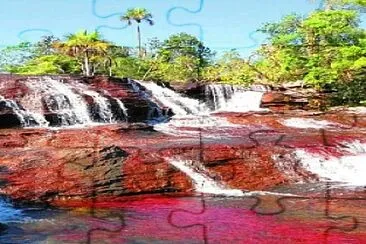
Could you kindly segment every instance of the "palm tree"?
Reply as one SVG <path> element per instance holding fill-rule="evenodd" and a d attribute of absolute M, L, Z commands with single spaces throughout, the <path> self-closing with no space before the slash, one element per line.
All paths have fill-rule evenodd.
<path fill-rule="evenodd" d="M 76 33 L 67 35 L 65 42 L 56 42 L 54 47 L 61 51 L 60 52 L 65 54 L 69 56 L 76 57 L 81 63 L 83 74 L 86 76 L 90 76 L 94 73 L 95 67 L 93 63 L 98 57 L 105 56 L 110 44 L 102 39 L 100 33 L 96 31 L 89 33 L 85 30 Z"/>
<path fill-rule="evenodd" d="M 153 18 L 152 14 L 148 12 L 145 8 L 131 8 L 133 9 L 128 9 L 126 13 L 122 16 L 121 17 L 121 21 L 125 21 L 129 24 L 127 25 L 131 25 L 134 20 L 137 24 L 138 44 L 139 54 L 140 58 L 142 54 L 141 41 L 141 36 L 140 23 L 142 22 L 146 22 L 153 26 L 154 22 L 152 19 Z"/>

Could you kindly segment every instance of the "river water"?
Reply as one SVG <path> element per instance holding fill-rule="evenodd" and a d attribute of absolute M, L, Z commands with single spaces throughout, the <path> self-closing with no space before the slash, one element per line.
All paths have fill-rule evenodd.
<path fill-rule="evenodd" d="M 366 215 L 366 198 L 359 197 L 355 199 L 341 194 L 333 194 L 331 185 L 319 183 L 293 186 L 291 188 L 273 189 L 273 191 L 290 193 L 295 195 L 257 195 L 242 197 L 228 197 L 203 195 L 191 196 L 163 195 L 121 198 L 121 200 L 112 202 L 95 202 L 88 207 L 77 207 L 70 209 L 23 208 L 18 210 L 7 208 L 8 228 L 0 236 L 0 243 L 362 243 L 366 237 L 365 227 Z"/>
<path fill-rule="evenodd" d="M 0 199 L 0 243 L 363 243 L 366 239 L 366 210 L 365 173 L 366 143 L 358 140 L 351 140 L 332 147 L 325 144 L 313 152 L 294 147 L 294 155 L 299 161 L 297 165 L 317 176 L 319 181 L 299 181 L 295 184 L 269 188 L 264 191 L 248 191 L 228 186 L 210 176 L 208 170 L 198 161 L 176 157 L 166 158 L 167 162 L 178 171 L 182 172 L 194 185 L 193 195 L 163 194 L 125 197 L 116 198 L 112 201 L 76 202 L 73 208 L 52 208 L 41 206 L 27 206 L 13 203 L 4 198 Z M 138 139 L 154 140 L 160 133 L 178 143 L 183 137 L 187 144 L 196 144 L 201 140 L 208 145 L 218 143 L 225 146 L 243 143 L 243 137 L 251 143 L 256 142 L 249 132 L 274 129 L 261 123 L 267 117 L 260 117 L 263 110 L 259 108 L 262 93 L 258 91 L 248 91 L 226 86 L 212 85 L 207 88 L 207 94 L 213 98 L 212 104 L 205 104 L 193 99 L 185 97 L 171 90 L 152 83 L 134 82 L 133 86 L 136 92 L 142 92 L 137 85 L 144 86 L 147 90 L 142 94 L 156 104 L 173 109 L 175 116 L 164 123 L 154 124 L 154 132 Z M 94 125 L 88 108 L 89 104 L 82 98 L 89 96 L 95 105 L 94 111 L 101 122 L 107 124 L 117 123 L 110 104 L 113 99 L 105 93 L 89 90 L 79 83 L 65 83 L 52 79 L 46 79 L 42 82 L 28 82 L 28 86 L 33 88 L 35 100 L 45 101 L 50 111 L 61 117 L 61 127 L 57 128 L 59 134 L 68 133 L 68 126 L 80 126 L 92 134 Z M 297 133 L 311 134 L 316 130 L 343 131 L 343 126 L 337 123 L 294 116 L 288 119 L 278 118 L 275 125 L 293 129 L 291 137 L 295 138 Z M 42 111 L 38 110 L 35 103 L 24 103 L 20 106 L 1 96 L 0 100 L 17 111 L 25 127 L 34 126 L 49 128 Z M 257 111 L 256 121 L 245 125 L 231 122 L 250 111 Z M 276 166 L 284 174 L 297 173 L 290 168 L 279 160 Z M 118 104 L 124 119 L 129 113 L 120 100 Z M 214 115 L 219 112 L 236 112 L 234 117 Z M 295 140 L 291 145 L 301 144 L 301 138 Z M 138 138 L 131 136 L 126 139 L 136 142 Z M 28 152 L 35 148 L 24 147 L 24 151 Z M 364 132 L 364 128 L 358 128 L 359 132 Z M 160 110 L 157 116 L 163 116 Z M 260 132 L 252 135 L 261 136 Z"/>

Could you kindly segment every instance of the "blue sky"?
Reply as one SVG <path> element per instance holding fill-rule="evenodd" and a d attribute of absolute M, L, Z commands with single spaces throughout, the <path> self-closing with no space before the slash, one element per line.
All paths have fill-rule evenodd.
<path fill-rule="evenodd" d="M 93 30 L 97 29 L 102 33 L 103 37 L 116 43 L 128 46 L 136 46 L 136 27 L 127 27 L 119 20 L 119 16 L 129 8 L 134 7 L 145 7 L 153 14 L 156 24 L 152 26 L 142 25 L 143 43 L 149 38 L 156 37 L 163 39 L 174 33 L 185 32 L 195 35 L 204 41 L 206 45 L 218 51 L 228 50 L 234 48 L 238 48 L 242 54 L 246 55 L 253 50 L 264 40 L 264 36 L 254 32 L 262 23 L 279 20 L 282 16 L 295 12 L 301 14 L 305 14 L 319 7 L 321 0 L 313 1 L 305 0 L 167 0 L 0 0 L 0 21 L 1 25 L 0 32 L 0 46 L 12 44 L 22 41 L 37 41 L 42 35 L 52 34 L 59 37 L 83 29 Z"/>

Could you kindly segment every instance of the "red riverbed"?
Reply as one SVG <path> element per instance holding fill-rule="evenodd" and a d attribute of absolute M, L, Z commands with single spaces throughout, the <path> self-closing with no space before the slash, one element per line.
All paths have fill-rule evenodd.
<path fill-rule="evenodd" d="M 21 228 L 23 232 L 21 236 L 10 226 L 8 233 L 0 237 L 0 241 L 6 240 L 15 243 L 28 240 L 37 243 L 362 243 L 366 240 L 365 209 L 366 198 L 357 200 L 351 199 L 343 200 L 324 197 L 299 199 L 290 197 L 279 200 L 279 196 L 262 196 L 242 198 L 229 198 L 201 196 L 189 197 L 166 196 L 162 195 L 123 199 L 111 202 L 95 202 L 93 206 L 53 212 L 49 210 L 46 218 L 33 210 L 33 221 L 23 224 L 17 224 L 17 228 Z"/>
<path fill-rule="evenodd" d="M 179 132 L 190 132 L 175 136 L 149 130 L 131 130 L 120 125 L 101 126 L 89 128 L 50 130 L 46 129 L 12 129 L 0 130 L 1 192 L 18 201 L 47 203 L 60 208 L 58 210 L 43 208 L 37 209 L 26 207 L 22 209 L 26 218 L 20 223 L 9 223 L 7 230 L 0 232 L 0 242 L 11 243 L 109 243 L 320 243 L 362 243 L 366 241 L 366 193 L 364 187 L 339 187 L 321 180 L 315 175 L 301 168 L 291 156 L 296 149 L 303 149 L 309 153 L 335 157 L 342 156 L 346 153 L 339 148 L 352 141 L 366 143 L 366 117 L 359 114 L 338 112 L 315 115 L 292 113 L 284 114 L 218 114 L 237 126 L 220 127 L 208 126 L 172 128 Z M 244 197 L 198 196 L 191 178 L 171 165 L 168 160 L 175 157 L 198 161 L 207 168 L 212 178 L 228 187 L 243 190 L 279 192 L 279 195 L 259 194 Z M 325 128 L 296 128 L 283 125 L 283 120 L 293 118 L 332 121 L 332 126 Z M 292 174 L 278 167 L 274 155 L 280 157 Z"/>

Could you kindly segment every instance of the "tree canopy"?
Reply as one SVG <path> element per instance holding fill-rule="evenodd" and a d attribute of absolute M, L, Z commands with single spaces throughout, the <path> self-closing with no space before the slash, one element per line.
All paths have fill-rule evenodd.
<path fill-rule="evenodd" d="M 137 23 L 139 44 L 137 54 L 135 48 L 117 45 L 103 39 L 98 32 L 81 31 L 67 35 L 63 40 L 52 36 L 45 37 L 35 44 L 23 43 L 5 48 L 0 53 L 0 69 L 10 72 L 25 74 L 54 74 L 67 73 L 88 75 L 101 74 L 149 80 L 177 82 L 213 82 L 243 84 L 247 85 L 255 82 L 273 84 L 278 84 L 300 80 L 305 84 L 319 90 L 337 91 L 334 104 L 359 104 L 365 102 L 366 85 L 364 81 L 366 73 L 366 30 L 360 27 L 360 13 L 366 9 L 366 0 L 326 0 L 323 8 L 303 16 L 292 14 L 284 17 L 279 21 L 264 24 L 257 30 L 267 36 L 267 40 L 248 57 L 244 58 L 235 50 L 228 51 L 219 56 L 196 37 L 185 33 L 173 34 L 165 40 L 153 38 L 147 43 L 146 48 L 142 48 L 139 24 L 143 22 L 153 24 L 152 15 L 146 9 L 140 8 L 129 9 L 120 19 L 130 24 Z"/>

